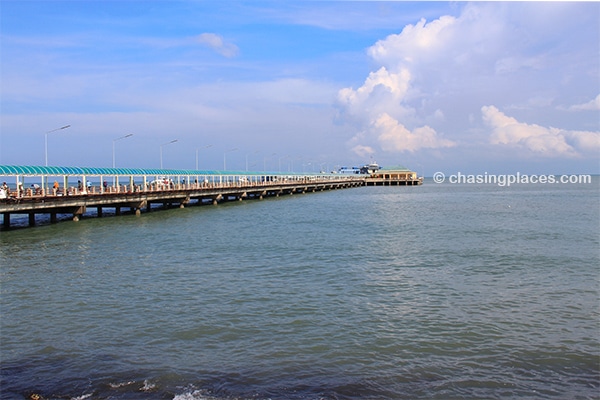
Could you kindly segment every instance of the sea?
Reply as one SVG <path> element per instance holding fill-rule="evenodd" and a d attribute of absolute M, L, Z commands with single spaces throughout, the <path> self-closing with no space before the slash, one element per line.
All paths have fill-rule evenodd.
<path fill-rule="evenodd" d="M 0 232 L 0 399 L 167 399 L 171 400 L 255 399 L 600 399 L 600 178 L 586 184 L 437 184 L 428 178 L 421 187 L 365 187 L 162 210 L 136 214 L 85 216 L 76 223 L 68 217 L 55 224 L 42 220 L 33 229 L 13 218 L 13 228 Z"/>

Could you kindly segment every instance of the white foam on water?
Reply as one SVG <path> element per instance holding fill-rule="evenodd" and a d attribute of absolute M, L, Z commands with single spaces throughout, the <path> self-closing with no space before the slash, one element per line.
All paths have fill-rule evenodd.
<path fill-rule="evenodd" d="M 174 400 L 211 400 L 210 398 L 205 396 L 202 392 L 201 390 L 195 390 L 193 391 L 184 393 L 177 395 L 172 399 Z"/>
<path fill-rule="evenodd" d="M 140 391 L 145 391 L 145 392 L 154 390 L 155 388 L 156 390 L 156 384 L 153 383 L 147 380 L 144 380 L 144 384 L 140 389 Z"/>
<path fill-rule="evenodd" d="M 93 394 L 91 393 L 87 394 L 86 394 L 79 396 L 71 398 L 71 400 L 84 400 L 92 397 Z"/>
<path fill-rule="evenodd" d="M 115 389 L 131 385 L 135 383 L 134 381 L 126 381 L 128 382 L 114 383 L 109 383 L 109 386 L 114 389 Z"/>

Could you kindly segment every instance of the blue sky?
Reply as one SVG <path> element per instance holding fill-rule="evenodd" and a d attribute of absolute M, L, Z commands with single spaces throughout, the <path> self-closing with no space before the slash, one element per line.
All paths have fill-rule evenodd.
<path fill-rule="evenodd" d="M 437 171 L 471 173 L 600 173 L 600 2 L 467 2 L 251 1 L 45 1 L 1 0 L 0 5 L 0 164 L 45 165 L 45 138 L 48 138 L 48 165 L 111 166 L 114 146 L 116 167 L 159 168 L 161 149 L 164 168 L 195 169 L 197 154 L 200 169 L 229 169 L 315 171 L 376 161 L 384 166 L 405 165 L 429 176 Z M 45 134 L 66 125 L 72 127 Z"/>

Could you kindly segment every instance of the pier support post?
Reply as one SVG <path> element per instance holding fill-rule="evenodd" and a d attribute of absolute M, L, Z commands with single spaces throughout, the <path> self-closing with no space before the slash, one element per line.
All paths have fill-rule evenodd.
<path fill-rule="evenodd" d="M 86 207 L 84 206 L 79 206 L 81 207 L 77 207 L 73 212 L 73 220 L 74 222 L 78 222 L 80 218 L 80 216 L 84 214 L 86 211 Z"/>
<path fill-rule="evenodd" d="M 10 226 L 10 213 L 6 212 L 4 213 L 3 214 L 3 225 L 5 228 L 9 228 Z"/>
<path fill-rule="evenodd" d="M 56 223 L 57 221 L 57 214 L 56 212 L 52 212 L 50 215 L 50 219 L 51 223 Z"/>
<path fill-rule="evenodd" d="M 98 208 L 97 206 L 97 215 L 98 217 L 102 217 L 103 215 L 103 208 L 99 206 Z"/>
<path fill-rule="evenodd" d="M 31 227 L 35 226 L 35 213 L 29 213 L 29 226 Z"/>

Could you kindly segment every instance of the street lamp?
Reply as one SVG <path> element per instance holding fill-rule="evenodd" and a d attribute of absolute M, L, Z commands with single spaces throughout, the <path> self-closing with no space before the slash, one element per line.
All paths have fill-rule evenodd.
<path fill-rule="evenodd" d="M 163 144 L 160 147 L 160 169 L 163 169 L 163 163 L 162 150 L 163 146 L 173 143 L 177 142 L 179 140 L 175 139 L 171 141 Z"/>
<path fill-rule="evenodd" d="M 226 171 L 226 153 L 236 151 L 238 150 L 238 148 L 234 148 L 229 150 L 228 150 L 224 152 L 224 171 Z"/>
<path fill-rule="evenodd" d="M 204 149 L 212 147 L 212 145 L 209 145 L 199 148 L 196 149 L 196 169 L 197 171 L 199 166 L 198 161 L 198 150 L 200 149 Z"/>
<path fill-rule="evenodd" d="M 70 127 L 72 125 L 66 125 L 59 128 L 49 131 L 45 133 L 45 166 L 48 166 L 48 153 L 47 146 L 48 140 L 47 142 L 48 134 L 56 131 L 65 129 Z"/>
<path fill-rule="evenodd" d="M 112 153 L 112 167 L 115 168 L 115 142 L 119 140 L 127 138 L 133 136 L 133 134 L 128 134 L 126 135 L 113 140 Z"/>
<path fill-rule="evenodd" d="M 246 154 L 246 171 L 248 171 L 248 157 L 250 154 Z M 251 154 L 257 154 L 261 152 L 257 150 L 258 151 L 256 151 L 252 153 Z"/>

